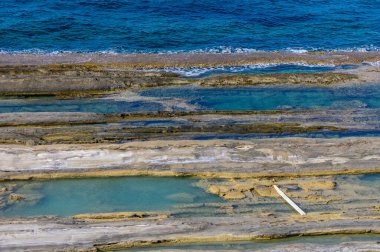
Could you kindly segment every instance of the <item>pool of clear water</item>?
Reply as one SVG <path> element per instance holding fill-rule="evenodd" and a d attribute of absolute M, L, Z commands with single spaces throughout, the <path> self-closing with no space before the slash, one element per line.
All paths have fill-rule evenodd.
<path fill-rule="evenodd" d="M 129 211 L 163 211 L 172 209 L 176 206 L 184 204 L 195 203 L 220 202 L 220 198 L 207 192 L 193 184 L 199 180 L 187 177 L 116 177 L 114 178 L 100 178 L 68 179 L 16 182 L 0 182 L 0 187 L 7 185 L 16 184 L 18 188 L 15 193 L 25 195 L 26 198 L 4 208 L 0 208 L 0 217 L 31 216 L 55 215 L 62 216 L 68 216 L 83 213 L 95 213 Z"/>

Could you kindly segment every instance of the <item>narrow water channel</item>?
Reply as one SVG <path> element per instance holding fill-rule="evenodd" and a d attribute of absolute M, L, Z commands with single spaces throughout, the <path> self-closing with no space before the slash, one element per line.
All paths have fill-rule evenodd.
<path fill-rule="evenodd" d="M 197 110 L 304 110 L 329 109 L 380 108 L 380 89 L 375 85 L 362 84 L 353 86 L 331 87 L 293 87 L 285 86 L 217 88 L 206 88 L 189 86 L 181 87 L 152 88 L 145 90 L 135 91 L 133 100 L 128 98 L 130 94 L 115 99 L 111 96 L 99 99 L 93 98 L 69 99 L 57 99 L 53 97 L 32 97 L 28 98 L 6 97 L 0 98 L 0 113 L 19 112 L 84 112 L 107 113 L 147 112 L 167 110 L 182 111 L 187 109 L 186 105 L 178 106 L 178 102 L 172 103 L 173 99 L 182 100 L 189 108 Z"/>
<path fill-rule="evenodd" d="M 380 108 L 380 91 L 376 85 L 365 84 L 350 86 L 322 87 L 306 87 L 272 86 L 241 87 L 227 88 L 209 88 L 189 87 L 167 88 L 153 88 L 139 92 L 141 96 L 168 98 L 181 98 L 186 100 L 191 104 L 196 105 L 203 109 L 214 110 L 275 110 L 279 109 L 292 110 L 329 109 L 375 108 Z"/>

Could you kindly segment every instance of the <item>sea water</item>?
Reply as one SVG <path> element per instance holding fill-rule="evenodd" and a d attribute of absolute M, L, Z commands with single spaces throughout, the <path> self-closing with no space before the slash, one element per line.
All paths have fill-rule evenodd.
<path fill-rule="evenodd" d="M 380 89 L 375 85 L 369 85 L 363 84 L 361 85 L 327 88 L 323 87 L 299 87 L 277 86 L 240 87 L 228 88 L 202 88 L 196 87 L 160 88 L 150 89 L 139 92 L 143 96 L 169 98 L 182 98 L 187 100 L 190 104 L 195 105 L 203 109 L 212 110 L 279 110 L 322 109 L 341 109 L 364 108 L 380 108 Z"/>
<path fill-rule="evenodd" d="M 322 0 L 301 1 L 287 0 L 272 1 L 264 0 L 146 0 L 142 1 L 126 0 L 33 0 L 1 0 L 0 5 L 0 49 L 4 52 L 56 52 L 63 51 L 86 52 L 209 52 L 247 52 L 255 50 L 273 51 L 278 50 L 292 50 L 298 52 L 306 50 L 378 50 L 380 46 L 380 0 L 332 0 L 328 1 Z"/>

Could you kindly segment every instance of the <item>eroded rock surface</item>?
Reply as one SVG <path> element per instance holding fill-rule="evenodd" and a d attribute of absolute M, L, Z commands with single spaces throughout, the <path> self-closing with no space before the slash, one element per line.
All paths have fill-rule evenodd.
<path fill-rule="evenodd" d="M 313 139 L 293 138 L 285 138 L 281 139 L 260 139 L 249 141 L 219 140 L 197 141 L 156 141 L 134 142 L 122 144 L 68 145 L 27 146 L 23 145 L 0 145 L 0 164 L 1 178 L 13 178 L 74 176 L 78 172 L 78 176 L 95 175 L 103 176 L 122 175 L 191 175 L 215 177 L 248 177 L 347 174 L 378 172 L 379 168 L 378 164 L 380 157 L 380 140 L 376 138 Z"/>
<path fill-rule="evenodd" d="M 153 245 L 158 243 L 162 244 L 227 241 L 239 241 L 243 240 L 281 238 L 302 235 L 333 234 L 368 233 L 380 233 L 380 220 L 364 218 L 342 218 L 338 220 L 324 216 L 312 218 L 320 221 L 310 221 L 306 218 L 278 218 L 272 219 L 264 218 L 240 217 L 181 219 L 135 220 L 103 222 L 83 222 L 70 219 L 59 219 L 61 218 L 30 220 L 0 220 L 0 227 L 1 251 L 20 249 L 27 251 L 43 250 L 58 251 L 63 249 L 68 250 L 76 250 L 93 251 L 97 249 L 106 250 L 131 247 Z"/>

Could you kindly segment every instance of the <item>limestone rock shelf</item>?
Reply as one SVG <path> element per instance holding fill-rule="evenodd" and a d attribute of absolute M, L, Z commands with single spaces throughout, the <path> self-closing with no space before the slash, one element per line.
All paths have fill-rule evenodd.
<path fill-rule="evenodd" d="M 197 141 L 151 141 L 133 142 L 121 144 L 57 145 L 28 146 L 22 145 L 0 145 L 0 179 L 14 179 L 93 176 L 144 175 L 189 175 L 213 177 L 252 177 L 275 176 L 291 176 L 374 173 L 379 172 L 380 146 L 380 140 L 376 138 L 311 139 L 299 138 L 283 138 L 279 139 L 260 139 L 249 141 L 219 140 Z"/>
<path fill-rule="evenodd" d="M 380 220 L 376 218 L 365 217 L 361 218 L 340 218 L 336 216 L 323 215 L 302 218 L 295 216 L 291 218 L 256 218 L 250 217 L 202 218 L 168 219 L 132 220 L 104 222 L 86 222 L 65 218 L 55 218 L 4 220 L 0 220 L 0 248 L 3 252 L 18 249 L 28 251 L 59 251 L 63 250 L 87 251 L 108 250 L 132 247 L 147 246 L 157 244 L 175 244 L 200 242 L 235 241 L 281 238 L 303 235 L 350 234 L 354 233 L 363 234 L 380 234 Z"/>

